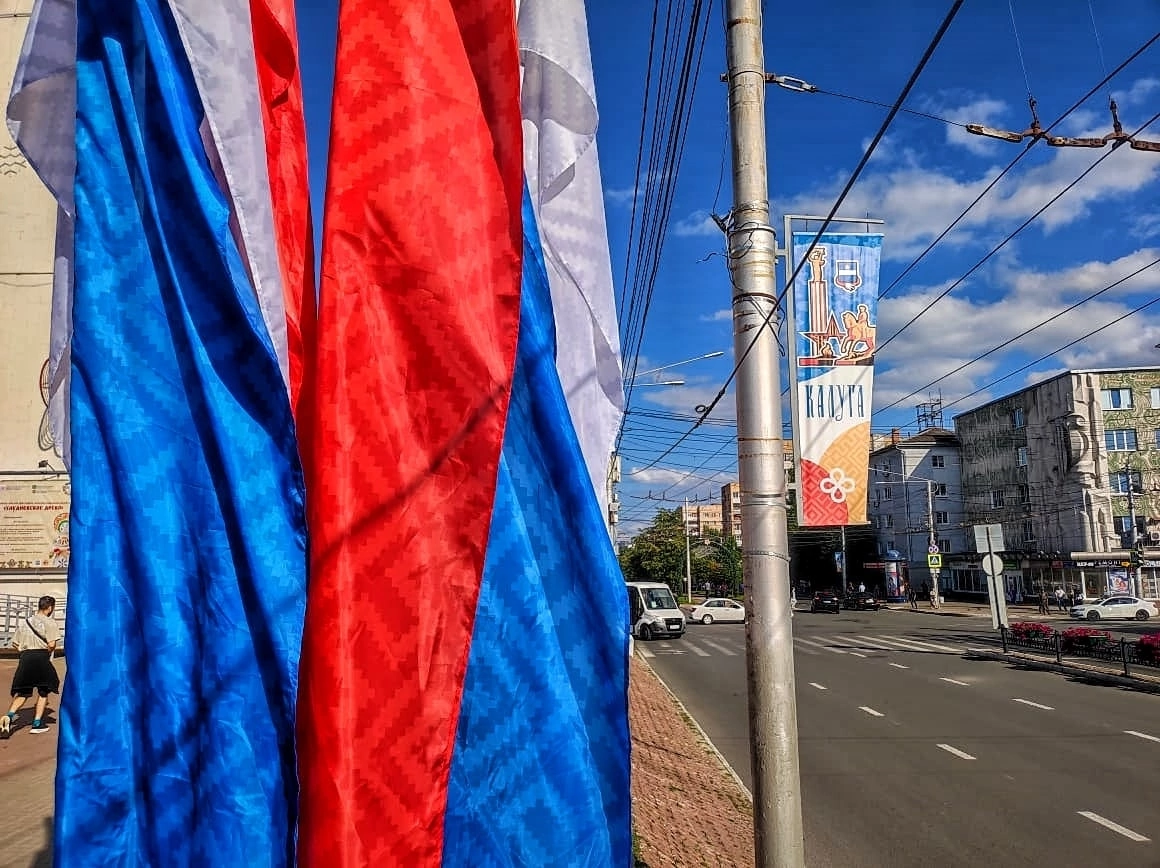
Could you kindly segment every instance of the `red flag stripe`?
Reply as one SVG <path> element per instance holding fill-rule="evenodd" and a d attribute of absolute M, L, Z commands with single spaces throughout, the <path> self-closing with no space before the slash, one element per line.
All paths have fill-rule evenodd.
<path fill-rule="evenodd" d="M 447 782 L 492 507 L 519 323 L 521 154 L 518 71 L 514 11 L 510 0 L 342 0 L 324 229 L 316 387 L 310 410 L 313 438 L 307 463 L 312 572 L 301 672 L 299 732 L 301 862 L 306 865 L 435 867 L 440 863 Z"/>
<path fill-rule="evenodd" d="M 251 0 L 250 7 L 257 69 L 262 105 L 268 167 L 277 246 L 284 288 L 291 395 L 296 419 L 302 422 L 301 399 L 313 344 L 316 313 L 313 236 L 310 213 L 309 183 L 304 111 L 297 46 L 297 32 L 293 0 Z M 301 445 L 305 433 L 300 423 L 299 437 Z"/>

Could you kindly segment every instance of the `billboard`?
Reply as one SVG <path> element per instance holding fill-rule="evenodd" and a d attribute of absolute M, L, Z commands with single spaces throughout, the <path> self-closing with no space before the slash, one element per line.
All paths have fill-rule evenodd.
<path fill-rule="evenodd" d="M 67 478 L 0 478 L 0 572 L 67 572 L 70 548 L 69 539 L 70 486 Z"/>
<path fill-rule="evenodd" d="M 794 395 L 793 427 L 798 481 L 798 523 L 802 526 L 830 526 L 867 523 L 867 483 L 880 257 L 883 235 L 874 233 L 826 233 L 816 238 L 813 232 L 794 233 L 793 238 L 793 263 L 806 259 L 793 287 L 791 375 Z"/>

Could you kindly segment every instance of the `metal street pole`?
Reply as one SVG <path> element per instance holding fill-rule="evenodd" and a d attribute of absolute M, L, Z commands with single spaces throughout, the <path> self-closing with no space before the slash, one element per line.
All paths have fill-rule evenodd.
<path fill-rule="evenodd" d="M 1134 488 L 1130 463 L 1126 458 L 1124 471 L 1126 479 L 1127 495 L 1127 503 L 1129 512 L 1130 530 L 1130 549 L 1132 553 L 1136 553 L 1138 544 L 1137 525 L 1134 496 Z M 1140 596 L 1141 587 L 1140 567 L 1130 568 L 1131 580 L 1131 593 L 1135 596 Z M 1132 554 L 1131 560 L 1136 561 L 1136 555 Z"/>
<path fill-rule="evenodd" d="M 933 481 L 927 480 L 927 487 L 928 547 L 928 553 L 933 554 L 937 550 L 937 545 L 933 505 Z M 941 606 L 938 582 L 941 570 L 932 567 L 930 570 L 932 582 L 931 599 L 932 606 L 937 609 Z"/>
<path fill-rule="evenodd" d="M 847 548 L 846 529 L 846 525 L 841 525 L 840 530 L 841 558 L 841 576 L 843 592 L 845 592 L 848 586 Z"/>
<path fill-rule="evenodd" d="M 692 606 L 692 591 L 691 558 L 690 539 L 688 526 L 689 518 L 689 514 L 688 497 L 684 499 L 683 524 L 685 535 L 685 556 L 686 578 L 687 602 Z"/>
<path fill-rule="evenodd" d="M 739 366 L 736 382 L 738 462 L 746 585 L 748 706 L 753 779 L 755 855 L 759 868 L 803 868 L 804 856 L 791 621 L 789 564 L 778 345 L 776 341 L 776 238 L 769 221 L 764 104 L 766 80 L 763 52 L 761 0 L 727 0 L 727 59 L 732 162 L 733 204 L 728 236 L 735 356 Z"/>

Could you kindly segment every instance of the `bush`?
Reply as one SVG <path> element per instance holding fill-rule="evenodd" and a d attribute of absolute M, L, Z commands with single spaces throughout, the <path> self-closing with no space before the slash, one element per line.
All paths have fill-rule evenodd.
<path fill-rule="evenodd" d="M 1038 622 L 1017 622 L 1010 625 L 1009 631 L 1012 636 L 1017 639 L 1050 639 L 1054 634 L 1054 629 L 1048 625 Z"/>
<path fill-rule="evenodd" d="M 1064 630 L 1061 635 L 1063 651 L 1089 650 L 1101 647 L 1111 641 L 1111 635 L 1108 631 L 1085 627 L 1075 627 Z"/>
<path fill-rule="evenodd" d="M 1143 662 L 1156 662 L 1160 663 L 1160 633 L 1151 633 L 1141 636 L 1137 643 L 1137 656 Z"/>

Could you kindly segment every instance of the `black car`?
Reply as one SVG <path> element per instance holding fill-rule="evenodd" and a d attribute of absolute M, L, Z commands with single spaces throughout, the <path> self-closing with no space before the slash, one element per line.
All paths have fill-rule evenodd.
<path fill-rule="evenodd" d="M 848 610 L 856 610 L 860 611 L 871 610 L 877 611 L 881 605 L 881 601 L 877 600 L 873 594 L 868 592 L 857 592 L 846 596 L 843 602 L 844 608 Z"/>
<path fill-rule="evenodd" d="M 827 611 L 835 613 L 839 612 L 841 607 L 841 603 L 839 598 L 835 592 L 831 591 L 820 591 L 815 593 L 811 605 L 810 611 L 814 613 L 821 611 Z"/>

